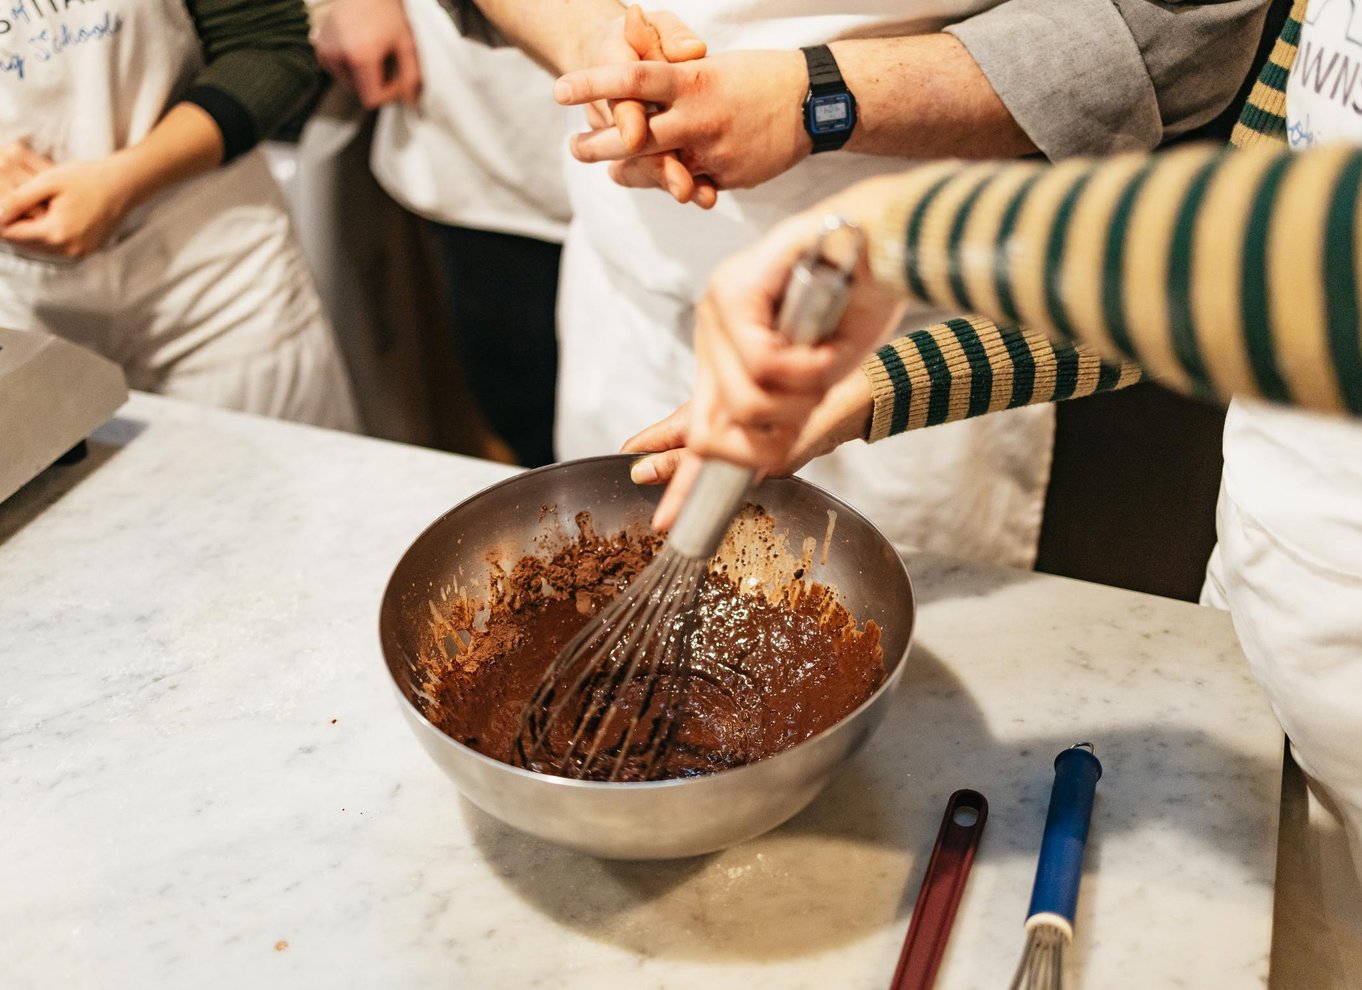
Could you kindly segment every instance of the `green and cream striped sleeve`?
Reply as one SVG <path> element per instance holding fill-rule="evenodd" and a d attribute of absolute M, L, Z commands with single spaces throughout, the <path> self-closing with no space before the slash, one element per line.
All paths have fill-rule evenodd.
<path fill-rule="evenodd" d="M 1317 410 L 1362 413 L 1362 301 L 1359 297 L 1359 202 L 1362 189 L 1362 152 L 1347 146 L 1293 154 L 1270 146 L 1238 149 L 1196 148 L 1095 162 L 1078 160 L 1051 167 L 1032 165 L 938 166 L 910 174 L 873 240 L 876 277 L 903 286 L 912 296 L 1094 348 L 1109 361 L 1134 360 L 1151 376 L 1181 391 L 1222 400 L 1248 394 Z"/>
<path fill-rule="evenodd" d="M 1092 347 L 1052 341 L 1041 332 L 1000 327 L 984 317 L 954 319 L 899 337 L 883 347 L 861 367 L 870 381 L 875 404 L 867 439 L 872 442 L 903 432 L 1020 406 L 1078 398 L 1131 385 L 1142 378 L 1140 368 L 1132 363 L 1103 362 Z"/>
<path fill-rule="evenodd" d="M 1298 153 L 1256 146 L 1241 149 L 1199 148 L 1049 166 L 1026 164 L 925 167 L 903 177 L 889 209 L 871 235 L 875 276 L 926 302 L 984 316 L 1000 325 L 1025 327 L 1061 344 L 1083 345 L 1110 362 L 1135 361 L 1150 376 L 1181 392 L 1224 401 L 1235 395 L 1254 396 L 1316 410 L 1362 414 L 1362 222 L 1362 152 L 1347 146 Z M 995 387 L 988 407 L 955 398 L 949 419 L 1004 407 Z M 882 381 L 894 358 L 884 349 L 864 366 L 873 381 Z M 918 425 L 911 411 L 898 410 L 894 424 Z M 940 384 L 919 378 L 919 392 Z"/>

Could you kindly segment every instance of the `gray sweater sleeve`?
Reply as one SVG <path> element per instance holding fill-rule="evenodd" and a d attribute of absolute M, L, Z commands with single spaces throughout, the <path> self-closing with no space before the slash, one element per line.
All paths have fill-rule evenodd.
<path fill-rule="evenodd" d="M 1213 119 L 1231 101 L 1250 68 L 1269 0 L 1005 0 L 1000 5 L 945 29 L 963 43 L 1018 124 L 1049 159 L 1148 149 Z"/>

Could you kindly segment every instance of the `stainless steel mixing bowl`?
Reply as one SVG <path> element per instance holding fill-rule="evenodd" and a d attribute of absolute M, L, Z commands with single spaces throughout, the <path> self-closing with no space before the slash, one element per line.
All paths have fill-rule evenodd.
<path fill-rule="evenodd" d="M 914 598 L 906 568 L 886 538 L 856 510 L 824 491 L 797 478 L 765 481 L 750 499 L 768 510 L 796 550 L 806 536 L 823 539 L 832 509 L 838 514 L 826 564 L 815 557 L 811 578 L 838 589 L 841 600 L 860 621 L 874 620 L 881 628 L 887 678 L 873 696 L 835 726 L 778 755 L 750 765 L 703 777 L 636 783 L 585 782 L 537 774 L 491 759 L 452 739 L 426 719 L 419 708 L 418 642 L 429 621 L 429 602 L 450 586 L 466 587 L 472 577 L 487 573 L 489 554 L 511 562 L 537 549 L 533 541 L 559 516 L 566 532 L 576 531 L 572 520 L 579 511 L 590 510 L 596 532 L 612 532 L 649 519 L 660 491 L 636 486 L 629 480 L 627 455 L 578 460 L 526 472 L 489 488 L 456 506 L 424 531 L 401 558 L 384 594 L 380 619 L 381 644 L 406 719 L 428 753 L 474 804 L 501 820 L 532 835 L 607 859 L 660 859 L 698 855 L 738 843 L 778 826 L 804 808 L 875 729 L 902 674 L 914 621 Z"/>

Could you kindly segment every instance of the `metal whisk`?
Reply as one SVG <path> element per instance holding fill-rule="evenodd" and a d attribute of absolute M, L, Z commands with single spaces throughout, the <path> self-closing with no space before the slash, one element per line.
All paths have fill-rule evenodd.
<path fill-rule="evenodd" d="M 522 713 L 514 754 L 519 766 L 578 779 L 647 780 L 656 774 L 674 739 L 690 675 L 691 642 L 695 631 L 695 603 L 712 557 L 754 481 L 754 471 L 725 462 L 706 461 L 666 542 L 647 567 L 559 651 Z M 829 216 L 818 242 L 794 265 L 780 307 L 776 327 L 794 343 L 813 343 L 833 332 L 844 311 L 855 266 L 865 250 L 861 229 L 841 218 Z"/>
<path fill-rule="evenodd" d="M 1079 743 L 1061 752 L 1054 761 L 1055 776 L 1025 929 L 1028 937 L 1023 955 L 1011 985 L 1012 990 L 1058 990 L 1062 985 L 1063 951 L 1072 938 L 1078 892 L 1096 785 L 1103 771 L 1090 743 Z"/>

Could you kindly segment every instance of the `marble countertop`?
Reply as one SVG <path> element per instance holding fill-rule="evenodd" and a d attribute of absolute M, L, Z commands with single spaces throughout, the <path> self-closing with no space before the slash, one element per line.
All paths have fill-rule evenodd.
<path fill-rule="evenodd" d="M 948 794 L 969 786 L 987 795 L 991 813 L 937 987 L 1006 987 L 1017 958 L 1056 752 L 1091 738 L 1103 762 L 1069 971 L 1070 987 L 1258 987 L 1266 985 L 1282 736 L 1237 647 L 1227 616 L 1207 609 L 1068 580 L 918 556 L 909 560 L 922 607 L 911 662 L 883 729 L 811 808 L 769 835 L 709 857 L 659 864 L 599 862 L 513 833 L 462 799 L 405 728 L 378 651 L 376 612 L 386 577 L 411 539 L 446 508 L 509 472 L 493 464 L 137 395 L 95 438 L 85 463 L 49 471 L 0 507 L 0 969 L 5 987 L 176 987 L 743 988 L 886 988 Z"/>

